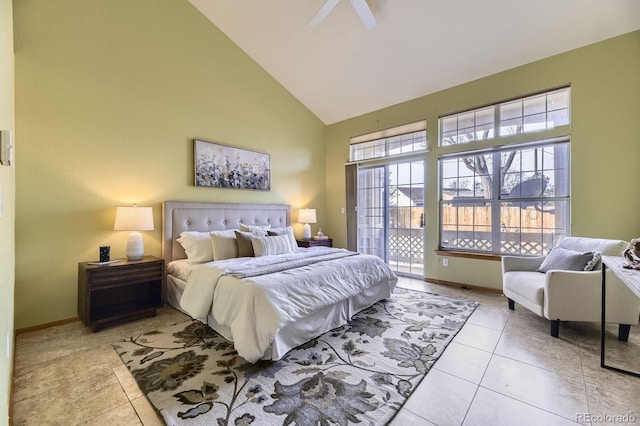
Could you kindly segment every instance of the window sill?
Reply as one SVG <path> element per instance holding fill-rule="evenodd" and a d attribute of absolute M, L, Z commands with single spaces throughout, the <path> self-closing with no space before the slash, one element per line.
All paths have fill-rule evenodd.
<path fill-rule="evenodd" d="M 440 256 L 455 257 L 484 260 L 500 261 L 502 257 L 501 255 L 491 254 L 474 253 L 458 251 L 448 250 L 436 250 L 436 254 Z"/>

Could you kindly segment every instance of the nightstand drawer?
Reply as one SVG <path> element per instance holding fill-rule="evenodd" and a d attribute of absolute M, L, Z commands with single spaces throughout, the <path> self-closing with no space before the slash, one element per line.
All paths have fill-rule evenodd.
<path fill-rule="evenodd" d="M 298 247 L 302 247 L 305 248 L 323 246 L 328 247 L 332 247 L 332 240 L 333 239 L 329 238 L 328 239 L 314 240 L 315 239 L 303 240 L 297 240 L 297 243 Z"/>
<path fill-rule="evenodd" d="M 87 269 L 87 273 L 89 277 L 88 281 L 92 287 L 117 284 L 126 281 L 129 283 L 140 282 L 144 282 L 157 279 L 162 276 L 162 262 L 154 262 L 145 264 L 124 266 L 118 268 L 106 267 L 99 267 L 95 269 Z"/>

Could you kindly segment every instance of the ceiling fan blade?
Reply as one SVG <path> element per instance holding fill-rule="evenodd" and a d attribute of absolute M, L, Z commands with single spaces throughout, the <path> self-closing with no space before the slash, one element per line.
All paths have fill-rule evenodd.
<path fill-rule="evenodd" d="M 327 0 L 326 2 L 320 9 L 312 18 L 309 22 L 308 25 L 311 27 L 317 26 L 332 10 L 338 4 L 339 0 Z"/>
<path fill-rule="evenodd" d="M 374 16 L 370 8 L 365 0 L 350 0 L 353 6 L 368 31 L 374 29 L 377 25 L 377 21 Z"/>

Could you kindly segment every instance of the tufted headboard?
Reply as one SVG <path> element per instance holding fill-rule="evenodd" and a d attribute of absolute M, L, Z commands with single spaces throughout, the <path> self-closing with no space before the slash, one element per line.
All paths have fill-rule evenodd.
<path fill-rule="evenodd" d="M 176 240 L 182 231 L 209 231 L 231 229 L 238 229 L 240 224 L 251 225 L 270 225 L 274 228 L 289 226 L 290 222 L 290 206 L 275 204 L 246 204 L 195 202 L 167 201 L 162 203 L 162 218 L 163 226 L 162 231 L 163 241 L 162 246 L 165 265 L 174 260 L 186 258 L 184 250 Z"/>

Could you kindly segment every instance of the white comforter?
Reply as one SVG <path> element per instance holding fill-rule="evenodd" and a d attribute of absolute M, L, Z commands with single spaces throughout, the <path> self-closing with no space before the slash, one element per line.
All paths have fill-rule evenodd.
<path fill-rule="evenodd" d="M 376 256 L 352 253 L 345 250 L 322 247 L 314 247 L 286 255 L 231 259 L 203 264 L 192 272 L 180 302 L 182 309 L 194 318 L 206 323 L 207 316 L 210 312 L 217 323 L 229 329 L 236 351 L 248 361 L 254 362 L 262 358 L 279 329 L 324 307 L 346 299 L 357 294 L 370 287 L 383 283 L 395 282 L 397 278 L 384 262 Z M 283 266 L 291 264 L 297 266 L 291 269 Z"/>

